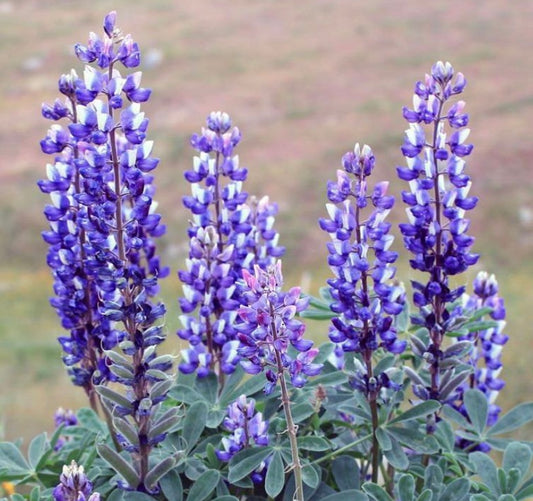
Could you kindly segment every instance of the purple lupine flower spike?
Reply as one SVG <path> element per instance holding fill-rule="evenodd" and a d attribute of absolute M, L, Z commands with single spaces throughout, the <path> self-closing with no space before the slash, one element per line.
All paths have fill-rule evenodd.
<path fill-rule="evenodd" d="M 468 316 L 483 308 L 491 308 L 490 317 L 495 325 L 480 331 L 472 332 L 465 336 L 458 337 L 459 341 L 470 341 L 473 345 L 468 362 L 473 366 L 473 371 L 469 378 L 458 387 L 450 404 L 461 412 L 466 415 L 462 400 L 464 392 L 472 387 L 484 393 L 489 404 L 489 410 L 486 425 L 491 426 L 496 423 L 501 409 L 495 402 L 500 391 L 505 386 L 505 382 L 499 378 L 503 363 L 501 359 L 502 349 L 509 339 L 503 332 L 506 324 L 505 319 L 506 313 L 503 299 L 498 294 L 498 284 L 494 275 L 490 275 L 484 271 L 480 271 L 473 282 L 473 294 L 464 294 L 461 314 Z M 458 439 L 459 446 L 470 446 L 469 442 L 463 439 Z M 485 450 L 491 449 L 487 444 L 479 444 Z"/>
<path fill-rule="evenodd" d="M 92 484 L 85 474 L 82 464 L 78 466 L 74 460 L 69 466 L 64 465 L 60 478 L 60 483 L 53 489 L 53 497 L 55 501 L 100 501 L 100 494 L 92 492 L 93 488 Z"/>
<path fill-rule="evenodd" d="M 222 112 L 211 112 L 200 134 L 193 134 L 191 143 L 198 153 L 193 162 L 193 169 L 185 172 L 185 179 L 191 183 L 191 195 L 183 198 L 184 206 L 192 212 L 192 218 L 188 232 L 190 240 L 189 257 L 186 262 L 186 268 L 178 273 L 183 285 L 183 297 L 179 299 L 182 312 L 180 319 L 182 326 L 177 333 L 179 337 L 189 342 L 190 347 L 182 352 L 181 372 L 186 373 L 196 372 L 199 377 L 205 376 L 214 370 L 221 377 L 234 371 L 239 362 L 237 332 L 234 326 L 237 320 L 237 310 L 242 302 L 242 287 L 240 283 L 243 270 L 252 270 L 255 263 L 265 268 L 285 251 L 278 244 L 278 235 L 274 228 L 274 218 L 278 208 L 265 197 L 258 201 L 253 197 L 248 204 L 248 194 L 241 189 L 247 176 L 247 169 L 240 166 L 238 156 L 234 155 L 234 150 L 241 138 L 240 130 L 233 126 L 229 116 Z"/>
<path fill-rule="evenodd" d="M 43 152 L 55 155 L 54 162 L 47 166 L 47 179 L 38 182 L 42 191 L 50 194 L 52 203 L 45 208 L 45 215 L 50 224 L 50 230 L 43 233 L 43 237 L 50 246 L 47 261 L 53 272 L 55 297 L 51 301 L 70 335 L 58 338 L 65 353 L 63 359 L 75 384 L 83 387 L 93 399 L 93 385 L 117 379 L 109 369 L 109 361 L 104 352 L 113 348 L 125 337 L 125 332 L 113 322 L 125 319 L 120 311 L 124 306 L 124 283 L 130 281 L 130 296 L 135 288 L 144 289 L 147 300 L 157 292 L 157 280 L 169 272 L 159 264 L 154 239 L 163 234 L 165 229 L 154 210 L 152 177 L 149 173 L 159 161 L 151 156 L 152 142 L 145 139 L 148 122 L 137 103 L 147 99 L 149 91 L 140 87 L 141 75 L 139 71 L 124 78 L 116 68 L 130 53 L 124 47 L 125 41 L 116 26 L 116 13 L 112 12 L 105 17 L 103 39 L 92 33 L 87 46 L 78 45 L 76 53 L 83 62 L 97 61 L 102 70 L 86 65 L 81 79 L 74 70 L 59 79 L 59 90 L 65 99 L 42 107 L 43 116 L 54 121 L 65 120 L 67 125 L 53 124 L 41 145 Z M 162 307 L 148 303 L 140 308 L 154 319 L 163 314 Z"/>
<path fill-rule="evenodd" d="M 465 217 L 466 212 L 476 207 L 477 199 L 469 194 L 471 183 L 470 178 L 465 172 L 465 158 L 472 152 L 472 145 L 467 143 L 469 129 L 465 128 L 468 122 L 464 101 L 449 102 L 463 91 L 467 81 L 461 73 L 455 74 L 452 66 L 448 63 L 438 62 L 433 67 L 430 75 L 426 75 L 425 81 L 416 83 L 412 109 L 404 108 L 403 116 L 410 123 L 402 149 L 407 165 L 397 168 L 400 179 L 408 182 L 410 190 L 402 192 L 402 199 L 407 205 L 408 223 L 400 224 L 405 246 L 413 255 L 410 264 L 412 268 L 427 274 L 426 282 L 413 281 L 414 294 L 413 299 L 420 312 L 413 320 L 428 330 L 431 341 L 421 354 L 430 365 L 431 382 L 428 388 L 414 383 L 414 391 L 422 399 L 440 399 L 441 379 L 444 373 L 441 364 L 444 355 L 442 344 L 446 332 L 451 331 L 454 318 L 446 308 L 463 294 L 464 287 L 452 287 L 448 278 L 463 272 L 477 262 L 479 256 L 471 251 L 474 239 L 467 234 L 469 222 Z"/>
<path fill-rule="evenodd" d="M 141 87 L 141 72 L 123 77 L 118 67 L 132 68 L 139 64 L 139 48 L 129 35 L 123 36 L 116 26 L 116 14 L 112 12 L 105 17 L 103 38 L 91 32 L 87 46 L 76 45 L 76 54 L 81 61 L 98 65 L 85 67 L 82 79 L 74 71 L 60 78 L 59 90 L 65 97 L 65 104 L 44 105 L 42 115 L 53 120 L 66 119 L 67 127 L 55 123 L 41 145 L 44 152 L 57 154 L 54 163 L 47 167 L 47 179 L 39 183 L 41 190 L 49 194 L 53 203 L 44 209 L 51 229 L 43 235 L 49 246 L 48 263 L 53 271 L 55 297 L 51 300 L 70 335 L 59 338 L 65 354 L 64 359 L 75 384 L 85 387 L 95 411 L 97 394 L 113 419 L 111 433 L 117 445 L 134 454 L 134 465 L 138 474 L 138 484 L 128 487 L 151 493 L 157 486 L 144 485 L 151 449 L 165 438 L 168 428 L 156 427 L 157 433 L 150 433 L 170 385 L 167 372 L 173 364 L 169 355 L 157 356 L 156 348 L 165 338 L 160 322 L 165 312 L 164 305 L 152 299 L 158 291 L 158 280 L 169 272 L 160 264 L 155 241 L 166 231 L 154 201 L 153 170 L 159 162 L 152 155 L 153 142 L 147 139 L 148 120 L 139 105 L 150 97 L 150 91 Z M 126 398 L 104 385 L 112 380 L 128 388 Z"/>
<path fill-rule="evenodd" d="M 237 400 L 228 406 L 227 411 L 227 415 L 223 422 L 223 427 L 233 435 L 222 438 L 222 442 L 223 450 L 216 450 L 217 457 L 222 461 L 228 461 L 239 451 L 252 445 L 265 446 L 269 444 L 268 427 L 268 421 L 264 421 L 262 413 L 255 410 L 255 400 L 251 399 L 247 400 L 245 395 L 241 395 Z"/>
<path fill-rule="evenodd" d="M 399 284 L 392 282 L 396 271 L 393 265 L 397 258 L 397 253 L 389 250 L 394 238 L 389 234 L 390 224 L 385 220 L 395 200 L 387 193 L 388 183 L 382 181 L 371 188 L 367 180 L 374 168 L 375 158 L 371 149 L 366 144 L 362 149 L 356 144 L 353 151 L 346 153 L 342 160 L 343 170 L 337 170 L 337 182 L 329 181 L 327 190 L 330 203 L 326 205 L 329 217 L 320 220 L 320 227 L 329 234 L 332 240 L 327 245 L 329 253 L 328 262 L 335 276 L 328 282 L 333 301 L 330 308 L 337 315 L 333 318 L 329 336 L 334 343 L 345 352 L 360 353 L 370 364 L 371 354 L 381 347 L 392 353 L 402 353 L 407 342 L 397 339 L 393 318 L 404 310 L 405 292 Z M 391 380 L 384 374 L 374 376 L 368 368 L 361 371 L 354 382 L 355 387 L 366 393 L 378 391 L 373 382 L 378 377 L 379 387 L 392 385 Z M 370 204 L 375 208 L 369 215 L 363 216 L 362 211 Z M 335 364 L 342 364 L 342 360 L 337 354 Z"/>
<path fill-rule="evenodd" d="M 282 292 L 283 279 L 281 269 L 281 260 L 264 271 L 256 264 L 253 274 L 244 269 L 243 276 L 246 285 L 246 290 L 243 296 L 245 302 L 237 311 L 243 323 L 237 325 L 241 345 L 238 349 L 238 353 L 242 357 L 241 364 L 245 371 L 251 374 L 265 372 L 266 380 L 265 391 L 268 395 L 275 387 L 282 373 L 287 372 L 294 387 L 303 387 L 308 376 L 318 375 L 323 365 L 312 362 L 318 353 L 311 340 L 304 339 L 305 325 L 299 320 L 295 318 L 296 314 L 306 309 L 309 300 L 300 297 L 300 289 L 295 287 L 286 292 Z M 293 359 L 287 351 L 290 344 L 299 354 Z"/>

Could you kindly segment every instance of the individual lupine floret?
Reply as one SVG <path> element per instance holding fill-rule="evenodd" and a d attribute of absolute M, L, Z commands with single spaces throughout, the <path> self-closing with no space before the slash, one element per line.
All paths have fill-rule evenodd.
<path fill-rule="evenodd" d="M 251 374 L 265 373 L 266 378 L 265 393 L 270 394 L 278 383 L 281 390 L 281 400 L 284 410 L 291 449 L 292 463 L 295 480 L 295 501 L 303 501 L 303 480 L 296 436 L 297 428 L 293 420 L 290 406 L 291 402 L 286 380 L 286 374 L 290 377 L 293 386 L 298 387 L 304 386 L 309 376 L 314 376 L 320 373 L 322 365 L 313 362 L 319 350 L 313 347 L 313 342 L 302 338 L 306 327 L 301 321 L 295 318 L 296 314 L 306 309 L 309 301 L 300 297 L 300 287 L 295 287 L 286 292 L 282 292 L 283 280 L 280 259 L 275 264 L 264 270 L 258 265 L 254 265 L 254 275 L 243 269 L 243 276 L 246 287 L 243 294 L 244 304 L 239 308 L 238 313 L 243 323 L 238 325 L 240 345 L 237 352 L 242 356 L 241 364 L 245 371 Z M 291 345 L 298 353 L 294 358 L 288 350 Z"/>
<path fill-rule="evenodd" d="M 426 76 L 425 81 L 416 83 L 412 109 L 404 108 L 403 113 L 410 126 L 406 133 L 402 151 L 406 159 L 406 165 L 397 169 L 400 178 L 409 183 L 410 190 L 402 193 L 403 200 L 407 205 L 408 223 L 400 224 L 405 246 L 413 255 L 410 264 L 412 268 L 428 274 L 426 282 L 413 281 L 414 294 L 413 299 L 420 312 L 413 320 L 429 331 L 429 343 L 423 349 L 423 355 L 429 366 L 431 381 L 426 385 L 414 384 L 414 390 L 423 399 L 430 398 L 440 400 L 441 380 L 447 372 L 447 379 L 455 368 L 447 363 L 447 369 L 441 367 L 445 352 L 442 346 L 445 334 L 452 330 L 452 323 L 455 319 L 447 307 L 462 295 L 465 289 L 462 285 L 453 289 L 448 278 L 458 274 L 477 262 L 479 255 L 470 252 L 474 239 L 467 234 L 469 223 L 464 214 L 476 206 L 477 198 L 469 195 L 471 184 L 470 177 L 465 174 L 465 158 L 472 152 L 472 145 L 466 142 L 470 130 L 464 127 L 468 124 L 468 116 L 464 111 L 465 104 L 462 100 L 449 104 L 449 99 L 461 94 L 467 82 L 461 73 L 455 75 L 453 68 L 449 63 L 438 62 L 432 67 L 431 74 Z"/>
<path fill-rule="evenodd" d="M 72 461 L 70 465 L 64 465 L 60 477 L 60 483 L 53 489 L 53 497 L 55 501 L 100 501 L 100 493 L 93 493 L 93 487 L 91 482 L 86 475 L 82 465 L 78 466 L 76 462 Z"/>
<path fill-rule="evenodd" d="M 154 241 L 166 231 L 155 209 L 152 171 L 159 161 L 151 156 L 153 143 L 146 139 L 148 121 L 139 105 L 150 97 L 150 90 L 140 87 L 141 72 L 123 77 L 115 66 L 136 67 L 139 63 L 139 48 L 129 35 L 123 36 L 115 26 L 116 15 L 113 11 L 104 20 L 104 35 L 102 39 L 92 33 L 87 46 L 76 45 L 76 53 L 83 62 L 97 62 L 102 70 L 87 65 L 81 79 L 73 72 L 60 78 L 59 91 L 66 96 L 64 110 L 58 103 L 43 108 L 43 115 L 53 119 L 65 117 L 69 121 L 68 128 L 55 127 L 42 143 L 43 151 L 59 153 L 54 164 L 48 168 L 48 180 L 40 183 L 41 190 L 50 193 L 53 204 L 45 210 L 52 231 L 45 233 L 45 240 L 51 244 L 48 260 L 54 270 L 56 298 L 52 302 L 72 336 L 59 339 L 66 353 L 65 360 L 76 383 L 85 387 L 96 411 L 94 388 L 98 393 L 105 410 L 113 439 L 132 454 L 135 477 L 129 475 L 129 488 L 151 493 L 157 490 L 157 477 L 148 470 L 151 449 L 163 440 L 177 418 L 175 409 L 161 415 L 160 406 L 170 386 L 168 371 L 173 364 L 170 355 L 157 356 L 155 349 L 165 338 L 162 327 L 158 325 L 165 312 L 164 305 L 151 300 L 158 289 L 158 280 L 169 271 L 161 268 Z M 111 379 L 127 387 L 126 397 L 102 385 Z M 113 454 L 104 444 L 98 449 L 104 459 Z"/>
<path fill-rule="evenodd" d="M 479 331 L 470 332 L 468 335 L 459 337 L 460 341 L 467 340 L 472 342 L 473 348 L 470 354 L 469 362 L 473 368 L 473 372 L 470 376 L 457 390 L 457 398 L 453 403 L 454 407 L 463 412 L 462 395 L 467 389 L 472 388 L 478 389 L 484 393 L 489 404 L 489 408 L 487 420 L 487 425 L 491 426 L 495 424 L 502 409 L 494 403 L 500 391 L 505 386 L 505 382 L 499 377 L 502 367 L 501 355 L 503 347 L 509 339 L 503 332 L 506 324 L 505 319 L 506 312 L 503 299 L 498 295 L 498 284 L 496 278 L 484 271 L 480 271 L 473 282 L 473 294 L 463 296 L 462 315 L 471 315 L 484 308 L 490 308 L 490 318 L 496 325 Z"/>
<path fill-rule="evenodd" d="M 227 415 L 222 423 L 224 428 L 232 434 L 228 437 L 223 437 L 222 442 L 223 450 L 216 450 L 217 457 L 222 461 L 228 461 L 239 451 L 252 445 L 264 446 L 268 445 L 269 441 L 268 430 L 268 421 L 263 420 L 262 413 L 255 410 L 255 400 L 251 399 L 247 400 L 245 395 L 241 395 L 237 400 L 228 406 L 227 411 Z"/>
<path fill-rule="evenodd" d="M 242 276 L 242 270 L 252 270 L 254 263 L 266 267 L 285 251 L 278 244 L 278 235 L 273 226 L 277 208 L 266 196 L 258 202 L 253 198 L 248 205 L 248 194 L 241 189 L 247 176 L 247 170 L 239 165 L 239 158 L 232 153 L 242 137 L 237 127 L 232 127 L 230 118 L 226 113 L 214 112 L 208 116 L 206 125 L 200 133 L 192 136 L 191 143 L 198 153 L 193 162 L 193 169 L 186 172 L 185 177 L 191 184 L 191 195 L 183 198 L 184 206 L 193 213 L 188 232 L 190 243 L 189 257 L 186 262 L 186 268 L 178 273 L 183 285 L 183 296 L 180 300 L 182 328 L 177 331 L 179 337 L 189 342 L 190 347 L 182 352 L 181 371 L 187 373 L 196 371 L 198 376 L 205 376 L 211 371 L 217 372 L 220 378 L 233 372 L 239 361 L 236 349 L 238 345 L 234 325 L 237 320 L 237 310 L 242 301 L 240 280 Z"/>

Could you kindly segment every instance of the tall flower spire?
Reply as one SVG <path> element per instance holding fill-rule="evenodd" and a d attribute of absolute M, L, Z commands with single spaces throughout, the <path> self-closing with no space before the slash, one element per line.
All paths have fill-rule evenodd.
<path fill-rule="evenodd" d="M 467 81 L 461 73 L 456 74 L 451 64 L 438 61 L 432 68 L 431 74 L 426 75 L 424 82 L 417 82 L 413 99 L 413 109 L 404 108 L 403 114 L 409 125 L 402 148 L 407 165 L 397 168 L 400 179 L 408 182 L 410 190 L 402 192 L 402 199 L 407 205 L 408 223 L 400 224 L 405 246 L 413 255 L 410 264 L 413 269 L 423 272 L 427 277 L 425 281 L 413 281 L 414 294 L 413 299 L 420 312 L 413 321 L 426 328 L 429 334 L 429 344 L 422 349 L 424 358 L 429 365 L 432 380 L 426 385 L 414 384 L 414 390 L 420 398 L 441 400 L 442 375 L 454 367 L 443 368 L 442 363 L 444 356 L 443 343 L 446 333 L 452 331 L 455 319 L 447 307 L 463 294 L 465 287 L 452 288 L 449 277 L 462 273 L 477 261 L 479 256 L 470 251 L 474 238 L 468 235 L 469 220 L 465 218 L 466 212 L 476 207 L 477 198 L 470 196 L 471 181 L 466 172 L 466 158 L 474 147 L 466 142 L 469 134 L 468 115 L 464 112 L 465 102 L 454 98 L 462 93 Z"/>
<path fill-rule="evenodd" d="M 344 364 L 343 352 L 355 352 L 361 359 L 355 359 L 356 371 L 352 378 L 353 388 L 363 393 L 370 406 L 372 417 L 373 442 L 372 449 L 372 473 L 374 482 L 377 478 L 380 452 L 376 434 L 378 426 L 378 396 L 383 388 L 399 389 L 398 384 L 392 381 L 387 370 L 377 372 L 373 364 L 373 356 L 380 347 L 391 353 L 398 354 L 404 351 L 407 342 L 398 339 L 393 319 L 404 310 L 405 292 L 400 284 L 392 282 L 396 270 L 393 264 L 399 255 L 390 249 L 394 237 L 389 232 L 391 224 L 385 221 L 395 199 L 387 194 L 388 182 L 378 182 L 371 191 L 367 181 L 374 168 L 375 158 L 370 146 L 356 144 L 353 151 L 345 153 L 342 160 L 343 170 L 337 170 L 337 181 L 328 183 L 328 198 L 330 202 L 326 206 L 330 219 L 323 218 L 319 221 L 321 228 L 330 235 L 328 263 L 335 276 L 327 281 L 333 302 L 330 307 L 334 314 L 329 334 L 330 339 L 337 345 L 336 352 L 340 365 Z M 375 207 L 367 217 L 363 214 L 370 203 Z"/>
<path fill-rule="evenodd" d="M 124 38 L 114 26 L 116 15 L 113 11 L 105 19 L 103 40 L 91 32 L 88 46 L 76 44 L 76 54 L 82 62 L 97 62 L 102 70 L 86 65 L 81 79 L 74 69 L 59 79 L 59 90 L 64 99 L 57 99 L 53 105 L 43 104 L 42 111 L 44 117 L 60 123 L 54 123 L 41 143 L 43 152 L 55 155 L 53 163 L 47 165 L 47 179 L 38 182 L 42 191 L 50 194 L 52 203 L 45 208 L 45 215 L 50 224 L 50 230 L 43 233 L 43 237 L 50 246 L 47 261 L 53 272 L 55 297 L 51 301 L 70 335 L 58 338 L 65 352 L 64 360 L 75 384 L 82 386 L 91 394 L 93 384 L 115 378 L 108 370 L 104 351 L 112 348 L 125 337 L 125 332 L 112 321 L 122 316 L 116 312 L 124 305 L 125 295 L 133 296 L 133 289 L 144 289 L 147 298 L 157 292 L 157 279 L 168 272 L 160 267 L 155 248 L 155 238 L 163 234 L 166 229 L 160 223 L 160 216 L 154 211 L 152 177 L 149 172 L 157 166 L 159 160 L 151 156 L 153 142 L 145 139 L 148 121 L 140 110 L 140 104 L 149 98 L 150 90 L 140 87 L 141 73 L 137 72 L 123 77 L 115 66 L 122 64 L 129 69 L 139 64 L 139 48 L 129 35 Z"/>
<path fill-rule="evenodd" d="M 43 152 L 56 155 L 53 163 L 47 167 L 48 179 L 39 183 L 41 190 L 50 194 L 53 203 L 44 210 L 51 227 L 43 236 L 50 245 L 48 262 L 53 270 L 56 297 L 51 301 L 71 335 L 59 338 L 65 352 L 64 360 L 75 383 L 85 388 L 96 410 L 95 388 L 104 404 L 113 437 L 133 454 L 138 480 L 130 488 L 147 492 L 155 486 L 145 484 L 151 448 L 164 439 L 167 429 L 153 426 L 160 402 L 165 399 L 169 386 L 166 372 L 172 365 L 169 355 L 156 356 L 156 346 L 165 339 L 160 322 L 165 312 L 164 305 L 151 300 L 158 289 L 158 280 L 168 272 L 161 267 L 154 240 L 166 231 L 156 210 L 152 171 L 159 162 L 152 155 L 153 142 L 147 139 L 148 120 L 141 110 L 141 103 L 148 100 L 151 91 L 141 87 L 141 72 L 135 72 L 123 77 L 117 67 L 136 68 L 140 62 L 139 48 L 130 35 L 123 35 L 116 26 L 116 13 L 112 12 L 105 17 L 103 38 L 91 32 L 87 45 L 76 44 L 75 53 L 83 63 L 96 63 L 97 67 L 86 64 L 82 79 L 73 71 L 59 79 L 59 90 L 66 98 L 51 105 L 43 105 L 43 116 L 55 121 L 64 120 L 68 125 L 54 124 L 41 144 Z M 129 388 L 126 398 L 102 385 L 111 379 Z"/>
<path fill-rule="evenodd" d="M 177 331 L 178 336 L 189 342 L 190 347 L 182 352 L 182 361 L 179 367 L 184 374 L 196 371 L 201 378 L 214 370 L 222 377 L 233 372 L 239 361 L 236 325 L 237 311 L 242 301 L 242 288 L 240 284 L 243 270 L 252 270 L 255 264 L 266 267 L 273 263 L 275 258 L 283 255 L 284 249 L 278 245 L 278 235 L 273 226 L 277 208 L 266 196 L 258 201 L 253 198 L 248 202 L 248 194 L 242 190 L 248 170 L 240 166 L 239 157 L 233 153 L 241 138 L 240 130 L 232 125 L 230 117 L 224 112 L 213 112 L 208 116 L 206 125 L 200 133 L 192 136 L 191 143 L 198 153 L 194 158 L 193 169 L 186 172 L 185 177 L 191 184 L 191 194 L 183 199 L 184 206 L 193 213 L 188 233 L 190 239 L 189 256 L 186 262 L 186 269 L 177 273 L 183 284 L 183 296 L 179 300 L 183 314 L 179 317 L 183 327 Z"/>

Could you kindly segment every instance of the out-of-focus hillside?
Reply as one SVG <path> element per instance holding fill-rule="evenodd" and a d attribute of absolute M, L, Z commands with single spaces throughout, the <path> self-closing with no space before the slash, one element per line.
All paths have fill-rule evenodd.
<path fill-rule="evenodd" d="M 181 174 L 192 162 L 187 137 L 201 127 L 210 110 L 221 109 L 230 113 L 244 135 L 239 151 L 241 162 L 249 168 L 248 192 L 259 195 L 268 194 L 281 205 L 277 224 L 287 251 L 285 268 L 295 283 L 307 268 L 311 291 L 319 287 L 328 274 L 325 264 L 325 238 L 315 221 L 324 213 L 325 183 L 334 176 L 341 157 L 356 141 L 371 144 L 378 159 L 376 179 L 391 179 L 393 192 L 399 196 L 402 183 L 395 181 L 395 166 L 402 162 L 400 150 L 405 123 L 400 109 L 411 102 L 413 86 L 437 59 L 448 60 L 469 79 L 465 93 L 475 149 L 468 166 L 480 204 L 471 214 L 473 234 L 477 236 L 476 250 L 484 255 L 479 266 L 497 274 L 508 305 L 510 341 L 506 349 L 504 378 L 510 381 L 502 397 L 507 405 L 533 397 L 528 355 L 533 347 L 531 328 L 533 253 L 533 146 L 529 124 L 533 108 L 533 73 L 531 61 L 533 1 L 408 2 L 393 0 L 308 0 L 304 2 L 265 0 L 126 1 L 14 0 L 0 2 L 0 152 L 0 342 L 0 410 L 7 437 L 28 436 L 52 422 L 51 415 L 56 406 L 80 406 L 84 397 L 65 380 L 55 339 L 60 333 L 53 311 L 46 305 L 50 288 L 40 231 L 46 227 L 41 211 L 46 199 L 35 186 L 48 160 L 38 145 L 49 124 L 40 115 L 40 102 L 55 100 L 57 77 L 75 67 L 80 74 L 83 68 L 73 55 L 72 44 L 86 41 L 89 30 L 100 33 L 102 19 L 110 9 L 118 10 L 118 25 L 137 40 L 142 50 L 143 85 L 153 88 L 153 96 L 144 108 L 150 120 L 150 134 L 161 162 L 156 174 L 160 207 L 169 228 L 161 247 L 166 263 L 175 270 L 183 264 L 186 218 L 180 199 L 189 190 Z M 163 288 L 169 311 L 169 351 L 178 351 L 174 332 L 179 286 L 174 273 Z M 398 202 L 392 219 L 398 223 L 405 213 Z"/>

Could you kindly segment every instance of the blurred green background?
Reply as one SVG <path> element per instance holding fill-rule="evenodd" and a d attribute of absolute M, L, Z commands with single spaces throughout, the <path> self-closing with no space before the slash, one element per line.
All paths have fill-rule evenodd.
<path fill-rule="evenodd" d="M 287 250 L 284 266 L 289 284 L 303 283 L 307 291 L 315 292 L 329 275 L 325 265 L 327 236 L 318 229 L 317 218 L 324 215 L 325 183 L 334 177 L 341 157 L 356 141 L 371 144 L 378 159 L 375 180 L 391 179 L 394 194 L 399 196 L 403 184 L 395 180 L 395 166 L 402 162 L 400 147 L 405 127 L 400 108 L 411 103 L 413 86 L 438 59 L 448 60 L 470 80 L 465 93 L 475 148 L 468 165 L 480 203 L 471 214 L 473 235 L 482 258 L 477 268 L 496 273 L 507 304 L 509 344 L 505 347 L 503 376 L 508 382 L 499 399 L 504 408 L 533 397 L 532 278 L 533 220 L 531 116 L 533 104 L 532 40 L 533 1 L 485 0 L 414 2 L 394 0 L 188 0 L 104 1 L 0 0 L 0 150 L 0 420 L 5 438 L 26 437 L 52 426 L 54 410 L 59 406 L 75 408 L 86 404 L 83 392 L 71 386 L 63 369 L 56 337 L 62 334 L 54 312 L 47 306 L 52 284 L 45 263 L 46 250 L 39 233 L 47 227 L 41 211 L 48 198 L 39 192 L 35 182 L 43 176 L 47 159 L 38 146 L 49 125 L 40 115 L 41 102 L 55 100 L 58 75 L 83 66 L 73 57 L 73 43 L 86 42 L 89 30 L 100 33 L 103 16 L 112 9 L 118 10 L 118 25 L 137 40 L 142 50 L 143 85 L 153 88 L 153 96 L 144 108 L 151 121 L 149 132 L 161 162 L 156 174 L 160 207 L 169 229 L 160 246 L 164 261 L 174 271 L 162 286 L 167 308 L 168 351 L 176 353 L 180 350 L 175 332 L 179 313 L 176 299 L 181 291 L 175 271 L 184 265 L 186 216 L 180 198 L 189 191 L 181 173 L 191 164 L 190 134 L 200 128 L 210 110 L 227 110 L 244 135 L 238 151 L 243 165 L 249 166 L 248 192 L 259 195 L 267 194 L 281 206 L 277 226 Z M 405 283 L 411 278 L 405 253 L 400 263 Z M 326 325 L 310 325 L 311 335 L 324 337 Z M 391 217 L 396 224 L 405 216 L 400 203 Z M 466 277 L 471 282 L 476 270 Z"/>

